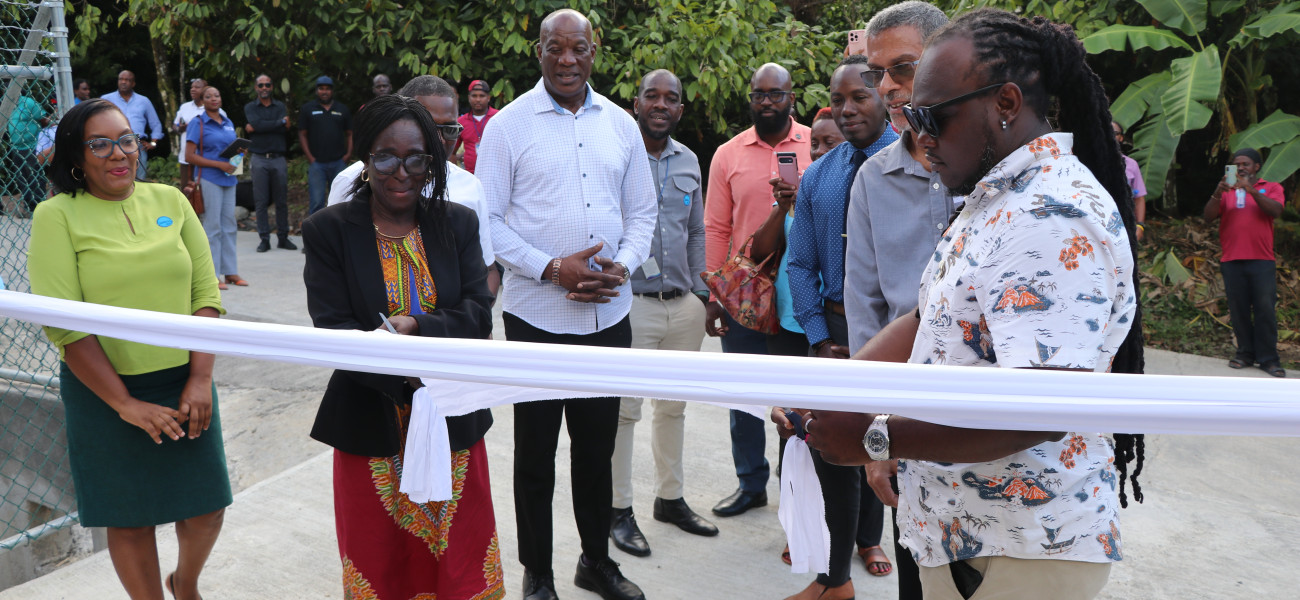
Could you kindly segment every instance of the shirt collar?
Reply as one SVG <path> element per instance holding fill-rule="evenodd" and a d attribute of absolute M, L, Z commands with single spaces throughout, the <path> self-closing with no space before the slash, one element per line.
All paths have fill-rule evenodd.
<path fill-rule="evenodd" d="M 834 152 L 844 146 L 848 146 L 841 159 L 846 165 L 851 165 L 852 157 L 855 152 L 862 152 L 868 159 L 890 146 L 894 141 L 898 140 L 898 136 L 891 127 L 886 126 L 880 136 L 871 144 L 864 148 L 858 148 L 847 142 L 843 142 L 830 152 Z"/>
<path fill-rule="evenodd" d="M 967 205 L 978 205 L 987 199 L 995 198 L 1016 185 L 1016 180 L 1034 163 L 1057 159 L 1063 156 L 1072 155 L 1073 133 L 1052 132 L 1035 139 L 1009 154 L 984 176 L 967 199 Z"/>
<path fill-rule="evenodd" d="M 558 104 L 555 100 L 545 88 L 544 81 L 540 79 L 535 88 L 548 102 L 537 102 L 537 112 L 545 112 L 549 110 L 561 115 L 570 114 L 568 110 Z M 594 91 L 590 83 L 585 84 L 586 95 L 581 108 L 583 109 L 590 110 L 597 107 L 594 102 Z"/>
<path fill-rule="evenodd" d="M 684 146 L 669 136 L 664 150 L 658 158 L 656 158 L 647 154 L 651 160 L 659 161 L 683 152 Z"/>
<path fill-rule="evenodd" d="M 804 142 L 803 132 L 798 130 L 797 123 L 791 115 L 789 129 L 785 138 L 778 143 L 777 146 L 789 142 Z M 758 135 L 754 126 L 752 126 L 737 136 L 741 138 L 742 142 L 747 145 L 752 144 L 759 144 L 762 140 Z"/>
<path fill-rule="evenodd" d="M 199 116 L 202 122 L 207 122 L 218 123 L 215 119 L 204 110 L 199 114 Z M 224 117 L 222 122 L 224 124 Z"/>

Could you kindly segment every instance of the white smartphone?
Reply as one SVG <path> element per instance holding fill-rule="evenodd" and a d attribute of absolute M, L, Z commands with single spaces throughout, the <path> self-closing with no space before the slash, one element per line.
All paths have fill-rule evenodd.
<path fill-rule="evenodd" d="M 1225 182 L 1230 186 L 1235 186 L 1237 182 L 1237 165 L 1227 165 L 1225 168 Z"/>
<path fill-rule="evenodd" d="M 799 176 L 797 160 L 797 154 L 793 152 L 777 152 L 778 173 L 782 180 L 791 185 L 798 185 L 799 181 Z"/>

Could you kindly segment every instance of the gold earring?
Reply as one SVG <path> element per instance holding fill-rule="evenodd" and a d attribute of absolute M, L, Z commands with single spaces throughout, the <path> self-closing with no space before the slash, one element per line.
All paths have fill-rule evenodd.
<path fill-rule="evenodd" d="M 80 169 L 74 166 L 70 171 L 72 178 L 77 181 L 83 181 L 84 177 L 84 171 L 82 169 L 83 177 L 77 177 L 76 172 Z"/>
<path fill-rule="evenodd" d="M 361 179 L 364 183 L 369 181 L 369 178 L 368 171 L 364 169 L 363 170 L 361 174 Z"/>

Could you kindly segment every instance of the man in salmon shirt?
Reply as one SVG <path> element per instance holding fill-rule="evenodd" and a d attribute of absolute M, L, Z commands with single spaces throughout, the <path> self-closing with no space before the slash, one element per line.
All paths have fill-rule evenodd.
<path fill-rule="evenodd" d="M 794 97 L 790 73 L 780 65 L 769 63 L 759 67 L 751 78 L 750 111 L 754 124 L 718 148 L 711 162 L 705 210 L 706 270 L 715 271 L 756 231 L 770 213 L 774 196 L 795 197 L 796 186 L 772 181 L 779 178 L 776 153 L 795 152 L 800 173 L 810 162 L 811 129 L 793 120 Z M 764 421 L 749 414 L 733 410 L 730 417 L 733 458 L 740 483 L 738 490 L 713 508 L 713 513 L 724 517 L 737 515 L 767 504 L 766 487 L 770 469 L 764 454 Z M 723 351 L 730 353 L 767 354 L 765 334 L 743 327 L 728 315 L 716 299 L 707 305 L 706 332 L 711 336 L 722 336 Z"/>
<path fill-rule="evenodd" d="M 1277 349 L 1276 294 L 1276 265 L 1273 247 L 1274 221 L 1281 215 L 1285 201 L 1282 187 L 1278 183 L 1264 181 L 1256 177 L 1264 161 L 1257 150 L 1246 148 L 1235 152 L 1231 163 L 1237 167 L 1235 182 L 1229 183 L 1225 175 L 1204 207 L 1204 216 L 1207 221 L 1219 219 L 1222 250 L 1221 266 L 1232 326 L 1237 344 L 1236 354 L 1229 362 L 1230 368 L 1239 369 L 1258 364 L 1261 369 L 1275 377 L 1286 377 Z"/>

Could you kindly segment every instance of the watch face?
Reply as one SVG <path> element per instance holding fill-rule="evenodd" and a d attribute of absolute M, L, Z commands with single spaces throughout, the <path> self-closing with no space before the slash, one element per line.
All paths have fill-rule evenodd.
<path fill-rule="evenodd" d="M 887 452 L 889 448 L 889 440 L 885 433 L 879 429 L 871 429 L 866 436 L 866 448 L 869 454 L 873 456 L 877 455 L 881 455 Z"/>

